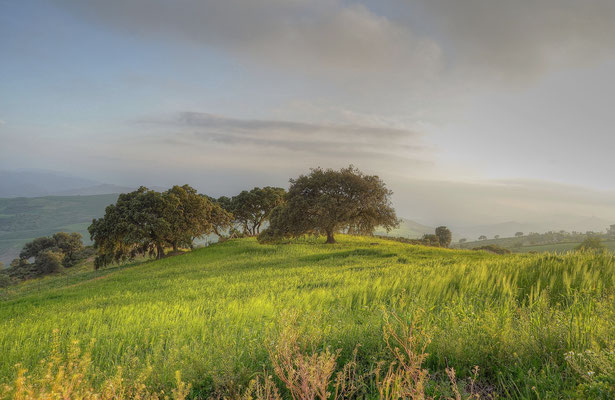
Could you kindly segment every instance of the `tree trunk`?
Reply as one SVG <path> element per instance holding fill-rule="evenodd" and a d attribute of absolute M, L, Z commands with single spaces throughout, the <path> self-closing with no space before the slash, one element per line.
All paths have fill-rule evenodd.
<path fill-rule="evenodd" d="M 328 244 L 332 244 L 336 243 L 334 238 L 334 234 L 333 231 L 327 231 L 327 238 L 326 243 Z"/>
<path fill-rule="evenodd" d="M 177 243 L 173 243 L 173 252 L 177 252 L 178 250 L 178 248 Z"/>
<path fill-rule="evenodd" d="M 164 256 L 164 248 L 161 244 L 157 244 L 157 259 L 162 259 Z"/>

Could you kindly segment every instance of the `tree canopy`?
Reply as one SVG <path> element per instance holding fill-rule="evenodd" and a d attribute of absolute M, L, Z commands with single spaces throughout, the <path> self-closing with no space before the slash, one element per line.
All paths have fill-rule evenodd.
<path fill-rule="evenodd" d="M 450 230 L 445 226 L 440 226 L 435 229 L 435 234 L 438 238 L 441 247 L 449 247 L 452 241 L 452 234 Z"/>
<path fill-rule="evenodd" d="M 88 229 L 98 253 L 95 263 L 96 267 L 133 258 L 139 254 L 149 254 L 161 259 L 165 253 L 165 246 L 172 246 L 175 250 L 179 246 L 192 246 L 194 239 L 218 230 L 229 218 L 219 206 L 213 204 L 206 196 L 200 195 L 188 185 L 174 187 L 165 192 L 161 193 L 142 187 L 135 191 L 120 195 L 116 203 L 107 207 L 103 217 L 94 220 Z"/>
<path fill-rule="evenodd" d="M 244 235 L 254 236 L 259 234 L 264 223 L 269 219 L 274 208 L 283 204 L 285 199 L 286 192 L 283 188 L 266 186 L 265 188 L 256 187 L 249 191 L 245 190 L 231 198 L 224 196 L 219 198 L 217 201 L 227 212 L 231 213 L 233 223 L 242 227 Z"/>
<path fill-rule="evenodd" d="M 286 203 L 275 208 L 270 216 L 270 226 L 261 234 L 260 239 L 265 241 L 277 238 L 297 236 L 310 233 L 326 235 L 328 243 L 335 243 L 334 235 L 338 232 L 346 232 L 356 234 L 371 234 L 378 225 L 388 230 L 398 226 L 399 222 L 391 205 L 390 198 L 392 193 L 378 176 L 370 176 L 351 166 L 338 171 L 318 168 L 312 169 L 310 173 L 290 180 L 291 185 L 286 197 Z"/>
<path fill-rule="evenodd" d="M 83 246 L 81 234 L 77 233 L 59 232 L 49 237 L 39 237 L 25 244 L 19 255 L 20 259 L 28 259 L 33 258 L 38 259 L 43 252 L 50 251 L 61 254 L 62 255 L 61 260 L 63 265 L 67 267 L 73 265 L 76 260 L 76 254 L 83 249 Z"/>
<path fill-rule="evenodd" d="M 605 249 L 606 248 L 604 244 L 602 242 L 600 238 L 593 236 L 588 236 L 583 242 L 576 247 L 576 250 L 583 251 L 601 251 Z"/>

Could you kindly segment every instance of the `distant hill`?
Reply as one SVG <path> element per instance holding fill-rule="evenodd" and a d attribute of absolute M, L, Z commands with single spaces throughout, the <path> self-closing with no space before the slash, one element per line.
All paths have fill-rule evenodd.
<path fill-rule="evenodd" d="M 99 185 L 67 190 L 54 193 L 55 196 L 89 196 L 107 194 L 121 193 L 125 193 L 130 192 L 136 189 L 132 187 L 121 186 L 110 184 L 99 184 Z"/>
<path fill-rule="evenodd" d="M 399 227 L 387 233 L 385 230 L 379 229 L 376 230 L 376 234 L 397 237 L 411 238 L 412 239 L 421 237 L 425 234 L 434 234 L 435 228 L 421 224 L 412 220 L 401 218 L 401 222 Z"/>
<path fill-rule="evenodd" d="M 27 170 L 7 171 L 0 171 L 0 197 L 38 197 L 56 194 L 60 192 L 75 190 L 81 188 L 94 186 L 100 183 L 95 181 L 76 177 L 50 171 L 35 171 Z"/>
<path fill-rule="evenodd" d="M 593 216 L 592 217 L 568 215 L 555 215 L 544 217 L 532 222 L 520 222 L 512 221 L 494 224 L 487 224 L 472 226 L 451 227 L 455 240 L 465 237 L 469 241 L 475 240 L 482 235 L 492 238 L 496 235 L 503 237 L 511 237 L 517 232 L 522 232 L 527 234 L 531 232 L 543 233 L 550 231 L 561 231 L 559 230 L 584 232 L 588 231 L 601 232 L 605 231 L 609 226 L 615 222 Z"/>
<path fill-rule="evenodd" d="M 117 200 L 118 194 L 105 194 L 90 196 L 53 196 L 30 198 L 6 198 L 0 199 L 0 261 L 6 264 L 16 257 L 24 244 L 34 238 L 53 234 L 61 231 L 78 232 L 83 235 L 84 242 L 89 243 L 89 236 L 87 229 L 93 219 L 103 215 L 106 206 L 113 203 Z"/>

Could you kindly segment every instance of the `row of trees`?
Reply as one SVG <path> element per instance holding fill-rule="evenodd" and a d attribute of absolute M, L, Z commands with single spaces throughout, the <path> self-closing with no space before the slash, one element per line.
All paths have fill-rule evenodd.
<path fill-rule="evenodd" d="M 161 193 L 142 187 L 135 191 L 120 195 L 116 203 L 107 207 L 104 216 L 93 221 L 88 230 L 98 252 L 95 262 L 95 268 L 115 262 L 131 259 L 140 254 L 147 254 L 161 258 L 165 255 L 165 248 L 170 247 L 176 250 L 181 247 L 192 247 L 195 239 L 204 235 L 215 233 L 220 235 L 231 225 L 231 215 L 218 204 L 189 186 L 174 186 L 173 188 Z"/>
<path fill-rule="evenodd" d="M 98 252 L 95 262 L 96 267 L 133 258 L 141 253 L 162 258 L 165 254 L 165 248 L 192 247 L 196 238 L 213 233 L 221 237 L 232 237 L 240 235 L 257 236 L 264 242 L 308 234 L 326 235 L 328 243 L 335 243 L 334 233 L 371 234 L 378 225 L 390 229 L 399 225 L 390 201 L 391 192 L 377 176 L 368 176 L 352 166 L 338 171 L 315 168 L 310 173 L 291 180 L 289 191 L 276 187 L 255 188 L 249 191 L 243 191 L 233 198 L 221 197 L 216 199 L 200 194 L 188 185 L 174 187 L 161 193 L 142 187 L 133 192 L 120 195 L 116 203 L 107 207 L 103 217 L 94 220 L 88 230 Z"/>
<path fill-rule="evenodd" d="M 262 227 L 266 224 L 275 208 L 284 204 L 286 195 L 285 189 L 277 187 L 266 187 L 262 188 L 256 187 L 249 191 L 245 190 L 236 196 L 231 198 L 224 196 L 215 200 L 222 208 L 230 214 L 232 223 L 232 229 L 242 229 L 242 235 L 255 236 L 260 234 Z"/>

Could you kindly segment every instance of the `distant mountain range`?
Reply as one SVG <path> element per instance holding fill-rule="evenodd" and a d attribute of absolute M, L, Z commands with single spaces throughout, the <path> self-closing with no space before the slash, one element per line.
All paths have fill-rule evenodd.
<path fill-rule="evenodd" d="M 527 234 L 531 232 L 542 233 L 550 231 L 559 231 L 564 230 L 569 232 L 576 231 L 585 233 L 587 231 L 600 232 L 606 231 L 609 226 L 615 222 L 593 216 L 589 217 L 568 215 L 554 215 L 552 216 L 547 216 L 535 221 L 527 223 L 512 221 L 501 223 L 471 226 L 451 227 L 455 240 L 465 238 L 471 241 L 483 235 L 492 238 L 496 235 L 503 237 L 513 237 L 517 231 Z"/>
<path fill-rule="evenodd" d="M 20 170 L 14 171 L 9 171 L 5 170 L 0 172 L 0 198 L 32 197 L 55 196 L 86 196 L 106 194 L 123 193 L 133 191 L 137 187 L 130 187 L 98 182 L 93 180 L 76 177 L 53 171 Z M 151 188 L 158 191 L 166 190 L 165 188 L 155 187 Z"/>

